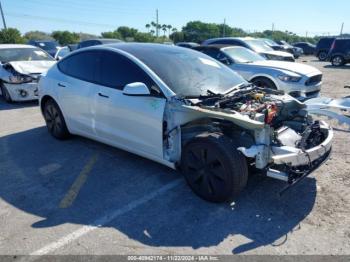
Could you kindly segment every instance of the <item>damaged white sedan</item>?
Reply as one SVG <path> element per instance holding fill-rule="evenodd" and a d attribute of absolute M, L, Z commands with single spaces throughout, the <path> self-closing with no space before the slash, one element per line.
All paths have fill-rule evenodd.
<path fill-rule="evenodd" d="M 9 44 L 4 44 L 0 46 L 0 90 L 3 97 L 7 102 L 20 101 L 38 100 L 37 87 L 40 75 L 48 70 L 56 61 L 44 51 L 38 48 L 29 45 Z"/>
<path fill-rule="evenodd" d="M 215 202 L 227 201 L 242 191 L 246 185 L 249 172 L 248 166 L 254 167 L 266 176 L 285 181 L 288 187 L 295 184 L 314 170 L 326 160 L 331 151 L 333 131 L 325 122 L 315 121 L 308 115 L 306 105 L 279 91 L 260 88 L 252 85 L 224 65 L 205 55 L 189 49 L 153 44 L 115 44 L 103 46 L 87 48 L 69 55 L 55 65 L 41 79 L 39 83 L 40 106 L 49 131 L 56 138 L 63 139 L 72 134 L 84 136 L 131 152 L 158 162 L 175 169 L 181 169 L 189 185 L 195 193 L 204 199 Z"/>

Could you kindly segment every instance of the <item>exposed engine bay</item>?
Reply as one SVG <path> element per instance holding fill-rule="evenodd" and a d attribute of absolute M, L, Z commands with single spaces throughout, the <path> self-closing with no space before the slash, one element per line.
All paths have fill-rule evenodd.
<path fill-rule="evenodd" d="M 206 114 L 212 120 L 191 124 L 187 124 L 181 127 L 183 140 L 191 136 L 196 128 L 200 129 L 205 125 L 211 128 L 211 132 L 216 130 L 231 138 L 237 148 L 250 162 L 252 166 L 261 171 L 270 177 L 285 181 L 291 184 L 310 173 L 327 158 L 330 153 L 333 135 L 332 129 L 323 121 L 315 121 L 308 113 L 306 105 L 280 91 L 249 86 L 234 91 L 226 95 L 211 94 L 201 97 L 187 100 L 186 108 L 202 114 L 204 119 Z"/>

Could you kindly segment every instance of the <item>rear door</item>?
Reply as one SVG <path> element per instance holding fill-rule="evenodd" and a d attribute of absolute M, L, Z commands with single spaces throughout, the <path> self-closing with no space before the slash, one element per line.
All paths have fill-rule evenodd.
<path fill-rule="evenodd" d="M 98 136 L 102 141 L 133 152 L 142 154 L 151 155 L 157 158 L 163 158 L 163 117 L 166 100 L 162 95 L 152 79 L 137 65 L 127 57 L 112 51 L 101 51 L 100 56 L 100 62 L 98 74 L 99 91 L 94 94 L 97 100 L 96 115 L 96 129 Z M 126 85 L 135 82 L 141 82 L 147 85 L 151 91 L 151 95 L 147 96 L 129 96 L 123 94 L 123 89 Z"/>
<path fill-rule="evenodd" d="M 58 63 L 59 70 L 63 73 L 60 79 L 56 83 L 59 90 L 59 96 L 60 106 L 63 112 L 68 125 L 71 131 L 74 133 L 90 136 L 93 132 L 94 121 L 94 117 L 92 108 L 94 96 L 93 95 L 98 89 L 98 85 L 94 84 L 98 58 L 95 51 L 87 51 L 78 53 L 67 58 Z"/>

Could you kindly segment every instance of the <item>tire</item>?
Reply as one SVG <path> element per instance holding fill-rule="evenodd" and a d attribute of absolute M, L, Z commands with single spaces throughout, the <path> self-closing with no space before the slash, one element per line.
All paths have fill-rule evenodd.
<path fill-rule="evenodd" d="M 321 61 L 325 61 L 327 58 L 328 53 L 324 51 L 322 51 L 318 53 L 318 59 Z"/>
<path fill-rule="evenodd" d="M 1 92 L 4 99 L 7 103 L 13 103 L 13 101 L 8 91 L 4 85 L 2 83 L 1 86 Z"/>
<path fill-rule="evenodd" d="M 52 100 L 48 100 L 45 104 L 43 108 L 43 113 L 44 117 L 48 130 L 51 135 L 57 139 L 62 140 L 67 139 L 70 135 L 70 134 L 67 128 L 66 123 L 57 103 Z"/>
<path fill-rule="evenodd" d="M 187 182 L 195 194 L 207 201 L 219 203 L 227 201 L 238 195 L 246 186 L 248 178 L 248 169 L 246 159 L 237 149 L 229 138 L 220 133 L 204 133 L 197 136 L 185 145 L 182 153 L 181 168 Z"/>
<path fill-rule="evenodd" d="M 342 56 L 338 55 L 337 55 L 333 57 L 332 56 L 331 61 L 332 65 L 337 67 L 342 66 L 345 64 L 345 60 Z"/>
<path fill-rule="evenodd" d="M 259 87 L 268 88 L 272 89 L 277 90 L 277 88 L 273 81 L 272 81 L 269 79 L 265 77 L 260 77 L 253 79 L 251 82 L 257 86 Z"/>

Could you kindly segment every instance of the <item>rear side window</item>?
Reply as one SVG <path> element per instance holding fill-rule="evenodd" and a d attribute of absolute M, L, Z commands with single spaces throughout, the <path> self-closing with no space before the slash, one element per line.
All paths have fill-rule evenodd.
<path fill-rule="evenodd" d="M 322 40 L 321 38 L 317 45 L 318 48 L 330 48 L 332 44 L 335 39 L 333 38 L 323 38 Z"/>
<path fill-rule="evenodd" d="M 113 52 L 105 51 L 100 52 L 100 63 L 98 73 L 98 78 L 97 80 L 99 84 L 109 87 L 121 90 L 128 84 L 136 82 L 141 82 L 146 84 L 150 89 L 154 83 L 151 78 L 137 65 L 132 61 L 126 57 L 117 53 Z"/>
<path fill-rule="evenodd" d="M 202 52 L 211 57 L 215 59 L 217 59 L 219 54 L 219 51 L 215 49 L 204 49 Z"/>
<path fill-rule="evenodd" d="M 96 71 L 98 60 L 98 53 L 92 51 L 87 52 L 83 52 L 70 56 L 58 63 L 58 67 L 60 71 L 61 71 L 65 74 L 78 79 L 90 82 L 96 82 Z"/>
<path fill-rule="evenodd" d="M 335 43 L 335 49 L 341 51 L 345 51 L 349 49 L 350 47 L 350 40 L 336 40 Z"/>

